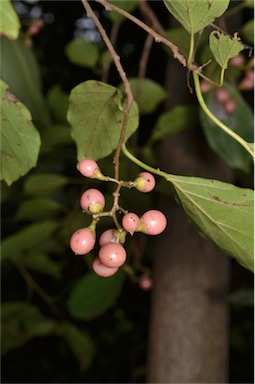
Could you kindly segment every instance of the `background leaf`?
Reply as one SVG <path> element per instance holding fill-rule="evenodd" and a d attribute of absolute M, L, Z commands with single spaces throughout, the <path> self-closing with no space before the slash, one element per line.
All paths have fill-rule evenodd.
<path fill-rule="evenodd" d="M 254 19 L 249 21 L 243 25 L 240 32 L 245 42 L 246 41 L 248 43 L 253 45 L 254 43 Z"/>
<path fill-rule="evenodd" d="M 6 36 L 11 39 L 17 39 L 19 34 L 20 28 L 20 24 L 19 19 L 15 10 L 10 0 L 1 0 L 0 13 L 0 33 Z"/>
<path fill-rule="evenodd" d="M 174 176 L 169 175 L 168 179 L 173 185 L 182 206 L 189 217 L 206 237 L 218 245 L 221 249 L 235 258 L 243 266 L 252 271 L 254 271 L 254 193 L 251 189 L 240 188 L 230 184 L 219 181 L 192 177 Z"/>
<path fill-rule="evenodd" d="M 32 123 L 32 119 L 30 113 L 26 107 L 20 102 L 16 98 L 8 89 L 7 84 L 0 80 L 1 98 L 1 180 L 4 179 L 9 186 L 15 181 L 25 174 L 36 165 L 38 157 L 41 142 L 39 133 L 38 132 Z"/>
<path fill-rule="evenodd" d="M 132 13 L 136 7 L 138 2 L 138 0 L 109 0 L 109 4 L 110 3 L 130 13 Z M 116 12 L 111 12 L 109 13 L 109 17 L 114 23 L 121 24 L 124 20 L 125 22 L 126 18 Z"/>
<path fill-rule="evenodd" d="M 251 109 L 236 88 L 225 82 L 223 88 L 226 88 L 230 94 L 230 98 L 236 102 L 236 110 L 231 114 L 226 113 L 223 106 L 219 104 L 215 98 L 215 89 L 212 90 L 205 94 L 204 98 L 209 109 L 215 116 L 232 130 L 249 142 L 253 142 L 253 115 Z M 202 127 L 206 138 L 211 148 L 229 165 L 234 168 L 242 169 L 243 171 L 248 172 L 251 165 L 251 158 L 249 154 L 241 145 L 216 126 L 200 108 L 199 114 Z"/>
<path fill-rule="evenodd" d="M 67 119 L 66 117 L 68 106 L 69 93 L 63 91 L 60 85 L 56 84 L 50 88 L 47 94 L 47 103 L 52 114 L 55 120 L 59 123 L 67 123 Z"/>
<path fill-rule="evenodd" d="M 68 178 L 64 176 L 59 174 L 49 173 L 41 173 L 37 174 L 33 174 L 26 178 L 26 179 L 24 183 L 24 190 L 25 194 L 32 195 L 50 195 L 57 190 L 65 186 L 68 182 Z"/>
<path fill-rule="evenodd" d="M 244 48 L 243 44 L 240 41 L 240 37 L 239 39 L 236 32 L 232 38 L 229 36 L 219 32 L 220 31 L 214 31 L 210 33 L 209 42 L 210 48 L 213 54 L 215 59 L 220 66 L 225 70 L 228 66 L 228 61 L 232 58 L 238 55 Z"/>
<path fill-rule="evenodd" d="M 61 211 L 62 207 L 58 202 L 53 200 L 49 198 L 44 198 L 38 197 L 40 198 L 34 198 L 27 200 L 23 201 L 19 206 L 15 216 L 15 220 L 31 220 L 35 221 L 45 219 L 55 215 Z"/>
<path fill-rule="evenodd" d="M 70 62 L 79 66 L 84 67 L 93 68 L 96 64 L 98 60 L 99 56 L 99 50 L 97 46 L 96 45 L 81 38 L 77 38 L 69 42 L 65 48 L 65 53 Z"/>
<path fill-rule="evenodd" d="M 11 41 L 4 37 L 1 37 L 1 77 L 8 85 L 12 93 L 23 103 L 24 103 L 31 113 L 35 124 L 45 126 L 49 125 L 50 121 L 49 113 L 46 107 L 42 93 L 41 80 L 41 76 L 36 58 L 32 50 L 26 46 L 23 40 Z"/>
<path fill-rule="evenodd" d="M 120 269 L 114 276 L 107 278 L 103 278 L 98 276 L 93 273 L 88 273 L 84 278 L 80 279 L 71 292 L 67 305 L 71 315 L 76 318 L 82 318 L 87 320 L 95 318 L 103 313 L 112 306 L 113 306 L 121 292 L 124 281 L 125 274 Z"/>
<path fill-rule="evenodd" d="M 167 98 L 167 93 L 163 87 L 159 84 L 152 80 L 147 78 L 143 79 L 139 85 L 139 78 L 130 78 L 129 80 L 132 92 L 135 99 L 138 105 L 140 114 L 148 114 L 153 112 L 158 106 L 162 102 Z M 123 84 L 119 87 L 123 90 Z"/>
<path fill-rule="evenodd" d="M 124 112 L 120 109 L 125 109 L 122 104 L 124 97 L 121 91 L 114 87 L 98 81 L 91 80 L 81 83 L 72 90 L 69 101 L 68 120 L 71 125 L 71 135 L 77 146 L 77 156 L 78 160 L 87 157 L 97 160 L 111 154 L 113 150 L 117 148 L 123 120 Z M 130 109 L 125 141 L 136 131 L 138 125 L 138 109 L 135 101 Z"/>
<path fill-rule="evenodd" d="M 215 19 L 219 17 L 225 12 L 229 5 L 230 0 L 170 0 L 164 0 L 165 5 L 169 11 L 182 25 L 189 33 L 195 33 L 201 30 L 208 25 L 212 23 Z"/>

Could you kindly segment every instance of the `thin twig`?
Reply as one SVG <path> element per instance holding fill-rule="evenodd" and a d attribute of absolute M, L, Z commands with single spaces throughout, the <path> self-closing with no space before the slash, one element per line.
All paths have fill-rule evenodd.
<path fill-rule="evenodd" d="M 151 35 L 147 35 L 144 46 L 143 50 L 139 63 L 138 79 L 137 90 L 136 98 L 137 102 L 139 102 L 141 95 L 141 93 L 142 83 L 145 77 L 146 71 L 147 66 L 150 53 L 153 43 L 153 38 Z"/>
<path fill-rule="evenodd" d="M 124 112 L 122 127 L 118 144 L 115 154 L 114 158 L 115 174 L 115 179 L 119 180 L 119 159 L 121 151 L 122 144 L 124 143 L 129 112 L 131 108 L 133 101 L 133 95 L 131 90 L 130 85 L 125 72 L 120 62 L 120 58 L 116 52 L 108 36 L 101 23 L 92 9 L 89 4 L 88 0 L 81 0 L 83 4 L 86 11 L 88 17 L 89 17 L 93 20 L 99 31 L 112 57 L 115 64 L 117 70 L 120 76 L 124 86 L 125 92 L 127 96 L 127 100 Z"/>

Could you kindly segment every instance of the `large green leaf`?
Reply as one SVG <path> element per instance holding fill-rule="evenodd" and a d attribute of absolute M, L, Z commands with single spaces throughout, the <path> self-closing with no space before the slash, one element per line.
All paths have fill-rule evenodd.
<path fill-rule="evenodd" d="M 132 92 L 135 99 L 138 105 L 140 114 L 145 114 L 152 113 L 158 106 L 162 102 L 167 98 L 167 93 L 165 89 L 161 85 L 150 79 L 146 78 L 139 82 L 139 78 L 130 78 L 129 80 Z M 122 91 L 124 86 L 121 86 Z"/>
<path fill-rule="evenodd" d="M 6 36 L 11 39 L 17 39 L 19 34 L 20 28 L 20 24 L 19 19 L 15 10 L 10 0 L 1 0 L 0 13 L 0 33 Z"/>
<path fill-rule="evenodd" d="M 97 317 L 114 305 L 121 292 L 124 280 L 124 274 L 120 269 L 114 276 L 106 278 L 99 277 L 93 272 L 89 273 L 79 280 L 71 292 L 67 305 L 72 316 L 77 318 L 90 319 Z"/>
<path fill-rule="evenodd" d="M 243 44 L 240 42 L 240 38 L 235 33 L 233 37 L 223 34 L 218 31 L 214 31 L 210 33 L 209 42 L 210 48 L 213 54 L 216 61 L 223 69 L 227 69 L 228 65 L 228 61 L 232 58 L 238 55 L 244 48 Z"/>
<path fill-rule="evenodd" d="M 169 11 L 182 25 L 189 33 L 195 33 L 201 30 L 205 27 L 212 23 L 215 19 L 219 17 L 225 12 L 229 5 L 230 0 L 164 0 L 164 2 Z"/>
<path fill-rule="evenodd" d="M 189 177 L 168 175 L 166 179 L 172 183 L 174 187 L 180 202 L 189 217 L 206 237 L 216 243 L 219 247 L 232 256 L 243 266 L 252 271 L 254 270 L 254 193 L 251 189 L 240 188 L 230 184 L 214 180 L 193 177 Z"/>
<path fill-rule="evenodd" d="M 99 56 L 99 50 L 96 44 L 91 43 L 81 38 L 76 38 L 68 43 L 65 48 L 65 53 L 71 63 L 78 65 L 78 66 L 92 68 L 95 66 L 98 60 Z"/>
<path fill-rule="evenodd" d="M 196 124 L 198 119 L 198 114 L 197 107 L 190 105 L 179 105 L 172 108 L 168 111 L 161 114 L 156 122 L 151 135 L 150 142 L 154 142 L 162 139 L 167 136 L 176 134 L 181 131 L 190 128 Z"/>
<path fill-rule="evenodd" d="M 95 160 L 105 157 L 113 152 L 117 147 L 121 131 L 124 114 L 125 103 L 124 94 L 118 89 L 114 87 L 98 81 L 89 80 L 80 84 L 73 89 L 70 96 L 70 102 L 67 117 L 71 125 L 71 135 L 77 146 L 77 157 L 79 161 L 86 156 Z M 125 141 L 134 133 L 138 126 L 138 108 L 134 101 L 130 111 L 126 134 Z"/>
<path fill-rule="evenodd" d="M 241 136 L 248 142 L 253 142 L 253 127 L 254 123 L 252 110 L 239 92 L 230 84 L 224 82 L 224 87 L 228 90 L 230 97 L 236 104 L 236 110 L 230 114 L 225 112 L 224 107 L 218 103 L 215 97 L 215 89 L 208 92 L 204 97 L 209 110 L 221 121 L 232 130 Z M 251 163 L 251 158 L 249 154 L 241 145 L 228 135 L 217 127 L 200 108 L 200 120 L 207 140 L 211 148 L 228 164 L 232 167 L 240 169 L 247 172 L 249 171 Z"/>
<path fill-rule="evenodd" d="M 41 77 L 39 65 L 32 50 L 26 46 L 23 40 L 12 41 L 2 36 L 1 41 L 1 77 L 9 86 L 11 92 L 23 103 L 24 103 L 31 113 L 32 116 L 35 123 L 40 125 L 47 126 L 50 121 L 49 114 L 44 101 L 41 88 Z"/>
<path fill-rule="evenodd" d="M 55 333 L 57 328 L 56 323 L 52 320 L 47 318 L 41 314 L 38 308 L 26 302 L 11 301 L 1 304 L 1 351 L 3 355 L 9 351 L 20 347 L 35 336 L 43 336 Z"/>
<path fill-rule="evenodd" d="M 16 98 L 8 89 L 7 84 L 0 80 L 1 100 L 1 180 L 4 179 L 9 186 L 15 181 L 25 174 L 33 167 L 36 165 L 40 147 L 40 135 L 32 123 L 31 115 L 27 108 L 20 102 Z"/>

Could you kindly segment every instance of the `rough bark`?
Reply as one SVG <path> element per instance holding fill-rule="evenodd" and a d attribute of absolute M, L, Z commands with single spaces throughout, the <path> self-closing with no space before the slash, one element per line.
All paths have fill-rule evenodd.
<path fill-rule="evenodd" d="M 152 301 L 148 363 L 148 383 L 218 383 L 227 382 L 228 362 L 228 311 L 226 300 L 229 278 L 229 258 L 225 255 L 211 242 L 202 237 L 194 225 L 189 222 L 182 208 L 174 202 L 164 201 L 163 208 L 167 215 L 169 223 L 167 229 L 155 243 L 154 288 L 152 294 Z M 207 157 L 201 156 L 201 147 L 198 141 L 193 147 L 194 141 L 200 140 L 195 133 L 186 132 L 166 140 L 160 148 L 161 160 L 161 169 L 178 174 L 187 174 L 227 181 L 231 180 L 231 170 L 211 154 Z M 167 82 L 171 96 L 168 106 L 183 102 L 186 75 L 172 59 L 169 64 Z"/>

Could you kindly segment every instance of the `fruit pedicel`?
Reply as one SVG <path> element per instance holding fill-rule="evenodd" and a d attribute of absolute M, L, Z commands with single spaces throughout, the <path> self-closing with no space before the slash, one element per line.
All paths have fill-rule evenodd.
<path fill-rule="evenodd" d="M 70 247 L 76 255 L 86 255 L 94 249 L 96 242 L 96 228 L 97 224 L 102 217 L 109 216 L 113 218 L 115 228 L 110 228 L 101 234 L 99 241 L 100 249 L 92 264 L 92 268 L 95 273 L 102 277 L 109 277 L 115 274 L 122 265 L 126 262 L 127 254 L 124 245 L 127 233 L 133 236 L 135 232 L 141 232 L 150 235 L 158 235 L 164 231 L 167 225 L 167 220 L 164 214 L 158 210 L 150 210 L 146 212 L 140 217 L 135 213 L 126 211 L 118 205 L 118 199 L 116 200 L 111 211 L 104 213 L 105 199 L 101 191 L 94 188 L 90 188 L 82 193 L 80 200 L 80 205 L 83 212 L 92 216 L 92 223 L 87 227 L 76 230 L 71 237 L 70 242 Z M 97 163 L 93 159 L 85 158 L 77 164 L 78 171 L 84 176 L 93 179 L 97 179 L 103 181 L 114 181 L 118 186 L 118 192 L 113 196 L 119 196 L 119 191 L 122 186 L 130 188 L 134 188 L 143 193 L 148 193 L 154 189 L 156 182 L 154 176 L 148 172 L 143 172 L 139 173 L 133 182 L 129 182 L 119 181 L 103 175 Z M 123 213 L 121 225 L 117 219 L 115 213 L 117 210 Z"/>

